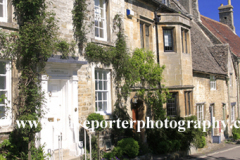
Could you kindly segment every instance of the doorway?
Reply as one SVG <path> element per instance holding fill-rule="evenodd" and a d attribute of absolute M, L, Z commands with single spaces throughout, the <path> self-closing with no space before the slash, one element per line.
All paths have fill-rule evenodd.
<path fill-rule="evenodd" d="M 145 111 L 143 103 L 143 101 L 139 100 L 137 100 L 137 103 L 132 103 L 132 117 L 133 121 L 136 121 L 133 126 L 135 133 L 137 133 L 137 121 L 143 120 L 144 122 L 145 115 Z M 145 140 L 145 129 L 141 129 L 139 134 L 142 141 L 144 142 Z M 140 126 L 142 126 L 142 123 L 140 123 Z"/>

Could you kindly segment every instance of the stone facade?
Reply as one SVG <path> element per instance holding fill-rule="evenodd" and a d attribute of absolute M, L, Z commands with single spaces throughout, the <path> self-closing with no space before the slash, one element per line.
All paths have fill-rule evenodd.
<path fill-rule="evenodd" d="M 130 51 L 141 47 L 151 49 L 156 55 L 156 63 L 157 61 L 157 45 L 158 49 L 160 66 L 166 65 L 163 74 L 164 80 L 162 83 L 168 88 L 171 93 L 176 94 L 175 98 L 176 116 L 187 117 L 193 115 L 198 116 L 197 106 L 201 103 L 204 107 L 203 112 L 203 119 L 207 120 L 211 120 L 209 107 L 213 105 L 214 111 L 214 116 L 218 120 L 224 120 L 231 124 L 232 105 L 239 106 L 239 93 L 237 89 L 239 88 L 238 75 L 239 66 L 236 65 L 236 60 L 231 51 L 231 47 L 225 44 L 201 22 L 198 6 L 198 0 L 171 0 L 169 6 L 163 5 L 160 1 L 132 0 L 110 0 L 106 1 L 106 36 L 105 41 L 95 37 L 94 14 L 94 0 L 87 0 L 87 16 L 84 22 L 87 27 L 87 42 L 92 42 L 104 46 L 115 46 L 116 32 L 113 26 L 113 21 L 116 14 L 121 16 L 128 47 Z M 110 72 L 109 85 L 110 83 L 109 98 L 110 113 L 102 113 L 105 119 L 111 119 L 111 114 L 114 109 L 114 105 L 116 98 L 113 70 L 111 66 L 107 67 L 99 63 L 85 63 L 77 67 L 76 75 L 78 79 L 77 90 L 78 107 L 76 110 L 78 114 L 76 123 L 82 123 L 90 113 L 96 112 L 95 70 L 104 70 Z M 70 42 L 75 40 L 74 36 L 72 16 L 72 11 L 74 4 L 74 0 L 52 0 L 49 8 L 55 12 L 58 20 L 59 32 L 59 37 Z M 148 47 L 146 44 L 142 45 L 140 27 L 141 25 L 149 27 L 149 36 Z M 9 22 L 0 22 L 0 27 L 8 32 L 12 30 L 17 30 L 16 24 L 9 20 Z M 137 94 L 135 89 L 130 95 L 127 102 L 128 113 L 130 117 L 134 116 L 131 99 Z M 171 31 L 173 49 L 167 50 L 166 40 L 164 32 L 166 30 Z M 17 72 L 14 68 L 12 74 L 12 92 L 16 94 Z M 211 90 L 210 75 L 216 77 L 216 89 Z M 144 115 L 141 120 L 145 120 L 150 110 L 142 103 Z M 108 133 L 105 137 L 101 136 L 102 149 L 104 147 L 104 143 L 110 139 Z M 154 20 L 155 16 L 155 10 L 161 18 L 160 22 L 156 25 Z M 130 17 L 125 14 L 127 9 L 133 11 L 134 15 Z M 78 54 L 80 61 L 85 61 L 84 52 Z M 0 141 L 4 138 L 8 138 L 5 134 L 9 130 L 0 135 Z M 235 107 L 235 117 L 239 116 L 237 113 L 237 107 Z M 164 104 L 164 108 L 168 111 L 168 104 Z M 156 26 L 158 34 L 156 38 Z M 81 51 L 76 48 L 77 53 Z M 158 44 L 155 42 L 158 37 Z M 64 119 L 67 123 L 69 119 Z M 83 134 L 80 133 L 80 139 Z"/>

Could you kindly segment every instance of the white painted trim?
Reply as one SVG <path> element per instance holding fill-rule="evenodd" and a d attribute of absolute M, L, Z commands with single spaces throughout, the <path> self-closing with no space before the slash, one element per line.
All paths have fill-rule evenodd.
<path fill-rule="evenodd" d="M 1 127 L 6 126 L 10 126 L 12 123 L 12 117 L 13 119 L 12 112 L 12 93 L 11 95 L 12 87 L 12 81 L 11 74 L 12 76 L 11 67 L 11 63 L 10 61 L 2 60 L 1 60 L 2 62 L 6 62 L 6 89 L 5 89 L 7 92 L 6 96 L 7 100 L 5 100 L 5 102 L 7 106 L 8 108 L 9 106 L 9 108 L 6 113 L 8 115 L 4 117 L 6 118 L 4 119 L 0 119 L 0 125 Z"/>
<path fill-rule="evenodd" d="M 103 0 L 103 7 L 104 15 L 103 13 L 104 17 L 102 18 L 104 22 L 103 22 L 104 38 L 96 37 L 95 35 L 95 38 L 96 40 L 107 41 L 107 25 L 106 10 L 106 0 Z M 95 19 L 94 21 L 94 36 L 95 34 Z M 95 3 L 94 5 L 94 17 L 95 15 Z"/>
<path fill-rule="evenodd" d="M 0 22 L 7 22 L 7 0 L 3 0 L 3 17 L 0 17 Z"/>
<path fill-rule="evenodd" d="M 102 115 L 108 115 L 112 114 L 112 105 L 111 101 L 112 103 L 111 97 L 112 99 L 111 92 L 111 82 L 112 84 L 111 77 L 111 71 L 106 69 L 98 68 L 97 69 L 94 65 L 93 67 L 93 71 L 92 76 L 93 74 L 94 88 L 94 94 L 96 97 L 95 84 L 95 70 L 101 70 L 107 72 L 107 83 L 108 81 L 107 86 L 108 87 L 107 94 L 107 112 L 101 111 L 96 111 L 96 107 L 95 98 L 94 99 L 94 109 L 96 113 L 98 113 Z"/>

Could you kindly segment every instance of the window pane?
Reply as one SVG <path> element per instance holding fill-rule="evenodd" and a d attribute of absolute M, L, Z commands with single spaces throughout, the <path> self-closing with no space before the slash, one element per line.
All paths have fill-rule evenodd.
<path fill-rule="evenodd" d="M 103 102 L 103 110 L 106 111 L 107 111 L 107 102 Z"/>
<path fill-rule="evenodd" d="M 0 106 L 0 119 L 2 119 L 5 115 L 5 107 L 4 106 Z"/>
<path fill-rule="evenodd" d="M 146 42 L 145 40 L 146 44 L 146 48 L 149 49 L 149 26 L 146 25 L 145 28 Z"/>
<path fill-rule="evenodd" d="M 100 38 L 104 38 L 104 30 L 102 29 L 100 29 Z"/>
<path fill-rule="evenodd" d="M 187 38 L 187 31 L 185 31 L 185 45 L 186 53 L 188 53 Z"/>
<path fill-rule="evenodd" d="M 105 16 L 104 15 L 105 11 L 104 13 L 104 9 L 99 10 L 101 11 L 100 14 L 101 14 L 101 18 L 102 20 L 100 21 L 104 21 Z"/>
<path fill-rule="evenodd" d="M 98 79 L 98 71 L 95 70 L 95 79 Z"/>
<path fill-rule="evenodd" d="M 102 92 L 98 92 L 98 100 L 102 100 Z"/>
<path fill-rule="evenodd" d="M 0 3 L 3 3 L 3 0 L 0 0 Z"/>
<path fill-rule="evenodd" d="M 99 37 L 99 29 L 97 28 L 95 28 L 95 36 L 98 37 Z"/>
<path fill-rule="evenodd" d="M 0 91 L 0 99 L 1 97 L 2 100 L 0 103 L 1 105 L 5 103 L 4 100 L 4 99 L 2 99 L 2 98 L 6 97 L 5 96 L 6 91 L 5 93 L 5 91 Z"/>
<path fill-rule="evenodd" d="M 107 73 L 105 72 L 103 72 L 104 75 L 103 79 L 106 80 L 107 80 Z"/>
<path fill-rule="evenodd" d="M 100 4 L 99 0 L 95 0 L 95 5 L 97 6 L 101 5 Z"/>
<path fill-rule="evenodd" d="M 103 111 L 102 104 L 102 102 L 98 102 L 98 111 Z"/>
<path fill-rule="evenodd" d="M 0 62 L 0 74 L 6 74 L 6 63 L 1 61 Z M 0 6 L 1 6 L 1 5 L 0 4 Z"/>
<path fill-rule="evenodd" d="M 107 92 L 103 93 L 103 100 L 107 100 L 107 93 L 105 93 Z"/>
<path fill-rule="evenodd" d="M 98 90 L 98 81 L 95 81 L 95 90 Z"/>
<path fill-rule="evenodd" d="M 98 109 L 97 104 L 99 103 L 95 102 L 95 110 L 98 111 L 98 110 L 97 107 Z"/>
<path fill-rule="evenodd" d="M 144 24 L 140 23 L 140 36 L 141 44 L 141 48 L 144 48 L 144 44 L 143 31 L 143 25 Z"/>
<path fill-rule="evenodd" d="M 4 76 L 0 76 L 0 89 L 6 89 L 6 77 Z"/>
<path fill-rule="evenodd" d="M 95 26 L 98 26 L 98 22 L 99 21 L 95 20 Z"/>
<path fill-rule="evenodd" d="M 3 17 L 3 5 L 1 3 L 0 8 L 0 17 Z"/>
<path fill-rule="evenodd" d="M 146 25 L 145 28 L 145 35 L 148 36 L 149 36 L 149 26 Z"/>
<path fill-rule="evenodd" d="M 170 30 L 164 30 L 164 38 L 165 46 L 170 47 L 172 46 L 172 31 Z"/>
<path fill-rule="evenodd" d="M 105 0 L 100 0 L 100 7 L 103 8 L 103 5 Z"/>
<path fill-rule="evenodd" d="M 103 81 L 99 81 L 99 90 L 103 90 L 103 85 L 102 87 Z"/>
<path fill-rule="evenodd" d="M 99 79 L 102 80 L 102 71 L 98 71 L 99 75 Z"/>
<path fill-rule="evenodd" d="M 107 81 L 104 81 L 104 90 L 107 90 Z"/>
<path fill-rule="evenodd" d="M 103 21 L 100 21 L 99 24 L 100 27 L 103 28 Z"/>

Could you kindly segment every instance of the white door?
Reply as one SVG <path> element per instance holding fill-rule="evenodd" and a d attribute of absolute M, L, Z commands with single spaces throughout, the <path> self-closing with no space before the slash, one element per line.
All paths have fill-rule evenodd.
<path fill-rule="evenodd" d="M 53 134 L 52 137 L 54 137 L 53 141 L 54 147 L 53 145 L 53 149 L 58 149 L 59 147 L 59 138 L 57 138 L 61 135 L 64 136 L 65 134 L 65 125 L 64 121 L 65 113 L 65 109 L 66 105 L 65 104 L 66 100 L 65 96 L 66 86 L 66 81 L 60 80 L 50 80 L 48 84 L 48 106 L 49 110 L 47 114 L 48 119 L 50 120 L 54 128 Z"/>

